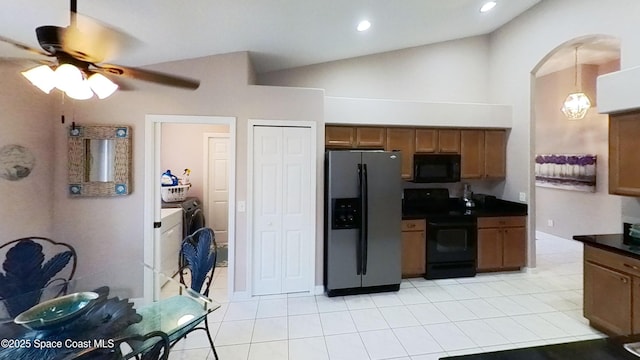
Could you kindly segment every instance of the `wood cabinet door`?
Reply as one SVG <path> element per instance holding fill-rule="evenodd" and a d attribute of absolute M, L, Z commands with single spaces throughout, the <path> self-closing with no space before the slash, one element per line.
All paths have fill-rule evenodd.
<path fill-rule="evenodd" d="M 350 148 L 354 146 L 355 142 L 355 128 L 346 126 L 325 126 L 325 146 L 332 148 Z"/>
<path fill-rule="evenodd" d="M 419 153 L 435 153 L 438 149 L 438 130 L 434 129 L 415 129 L 415 151 Z"/>
<path fill-rule="evenodd" d="M 640 278 L 633 276 L 632 279 L 632 296 L 633 302 L 632 300 L 633 305 L 632 312 L 633 316 L 632 321 L 632 334 L 640 334 Z"/>
<path fill-rule="evenodd" d="M 485 151 L 484 130 L 461 130 L 461 145 L 461 178 L 470 179 L 484 178 L 485 158 Z"/>
<path fill-rule="evenodd" d="M 640 196 L 640 156 L 638 156 L 638 139 L 640 139 L 640 112 L 633 112 L 631 113 L 626 113 L 610 115 L 609 128 L 609 193 L 613 194 L 635 196 Z"/>
<path fill-rule="evenodd" d="M 383 149 L 385 146 L 385 128 L 381 127 L 356 127 L 356 139 L 355 146 L 362 148 L 370 148 Z"/>
<path fill-rule="evenodd" d="M 402 277 L 412 277 L 424 275 L 425 271 L 426 255 L 425 231 L 402 231 Z"/>
<path fill-rule="evenodd" d="M 502 229 L 503 241 L 502 245 L 503 249 L 503 268 L 518 268 L 526 266 L 526 252 L 527 236 L 525 227 L 507 227 Z"/>
<path fill-rule="evenodd" d="M 502 255 L 503 251 L 502 244 L 502 231 L 498 228 L 486 228 L 477 230 L 477 271 L 488 270 L 494 270 L 502 268 Z"/>
<path fill-rule="evenodd" d="M 486 178 L 502 179 L 506 177 L 506 130 L 485 130 L 485 169 L 484 174 Z"/>
<path fill-rule="evenodd" d="M 621 335 L 627 335 L 631 334 L 632 314 L 632 304 L 631 277 L 590 262 L 585 260 L 584 267 L 584 315 L 593 324 L 605 330 L 610 334 Z"/>
<path fill-rule="evenodd" d="M 386 142 L 385 149 L 388 151 L 400 151 L 402 159 L 401 172 L 401 177 L 404 179 L 413 179 L 413 157 L 415 150 L 415 145 L 414 141 L 415 135 L 415 130 L 410 128 L 386 128 Z"/>
<path fill-rule="evenodd" d="M 461 131 L 452 129 L 439 129 L 438 132 L 438 153 L 453 153 L 457 154 L 461 152 Z"/>

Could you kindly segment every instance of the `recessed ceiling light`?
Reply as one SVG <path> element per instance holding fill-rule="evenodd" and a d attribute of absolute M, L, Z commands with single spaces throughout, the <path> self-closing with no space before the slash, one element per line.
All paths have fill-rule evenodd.
<path fill-rule="evenodd" d="M 495 7 L 497 3 L 494 1 L 488 1 L 480 8 L 480 12 L 483 13 L 484 13 L 489 11 Z"/>
<path fill-rule="evenodd" d="M 362 20 L 357 26 L 357 30 L 361 32 L 364 31 L 368 30 L 371 26 L 371 24 L 369 21 L 365 20 Z"/>

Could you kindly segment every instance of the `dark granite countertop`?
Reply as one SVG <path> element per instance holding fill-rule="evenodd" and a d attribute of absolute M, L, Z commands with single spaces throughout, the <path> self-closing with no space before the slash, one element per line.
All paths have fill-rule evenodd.
<path fill-rule="evenodd" d="M 630 225 L 625 223 L 624 226 L 624 233 L 616 234 L 579 235 L 574 235 L 573 239 L 581 242 L 587 245 L 593 246 L 601 249 L 611 251 L 623 255 L 640 259 L 640 243 L 636 240 L 634 241 L 628 234 Z"/>
<path fill-rule="evenodd" d="M 479 205 L 473 208 L 465 208 L 461 200 L 452 198 L 450 204 L 450 208 L 448 209 L 448 213 L 444 211 L 439 215 L 461 215 L 473 217 L 486 217 L 509 216 L 527 216 L 528 212 L 528 205 L 520 203 L 497 199 L 493 200 L 490 205 L 483 206 Z M 403 219 L 406 220 L 427 218 L 435 214 L 415 213 L 409 213 L 403 212 Z"/>
<path fill-rule="evenodd" d="M 636 360 L 640 359 L 623 348 L 623 344 L 628 343 L 635 342 L 639 340 L 637 336 L 635 337 L 609 338 L 590 340 L 534 347 L 468 355 L 447 357 L 439 358 L 442 360 L 545 360 L 575 359 L 586 360 Z"/>

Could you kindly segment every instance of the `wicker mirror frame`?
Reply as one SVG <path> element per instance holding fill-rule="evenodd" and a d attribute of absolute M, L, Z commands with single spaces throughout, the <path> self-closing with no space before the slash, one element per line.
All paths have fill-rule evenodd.
<path fill-rule="evenodd" d="M 80 126 L 75 124 L 69 127 L 68 138 L 68 189 L 70 197 L 99 197 L 128 195 L 131 191 L 131 127 L 115 125 L 109 126 Z M 85 173 L 88 162 L 85 146 L 87 140 L 104 140 L 111 139 L 115 141 L 115 156 L 113 181 L 100 182 L 96 181 L 85 181 Z"/>

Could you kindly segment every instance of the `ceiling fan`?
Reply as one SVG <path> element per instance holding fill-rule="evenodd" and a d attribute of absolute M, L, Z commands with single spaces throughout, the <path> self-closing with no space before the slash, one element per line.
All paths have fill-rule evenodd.
<path fill-rule="evenodd" d="M 40 61 L 44 64 L 21 73 L 44 92 L 49 93 L 53 88 L 57 88 L 72 98 L 81 100 L 90 98 L 95 94 L 102 99 L 112 94 L 119 86 L 108 78 L 116 76 L 146 81 L 174 87 L 194 90 L 198 88 L 200 83 L 198 80 L 143 69 L 103 63 L 106 58 L 131 41 L 131 37 L 123 33 L 77 13 L 77 0 L 70 0 L 70 26 L 64 27 L 47 25 L 36 28 L 37 40 L 43 50 L 36 49 L 4 37 L 0 36 L 0 40 L 32 53 L 56 59 L 51 61 Z M 79 18 L 82 26 L 78 24 Z"/>

